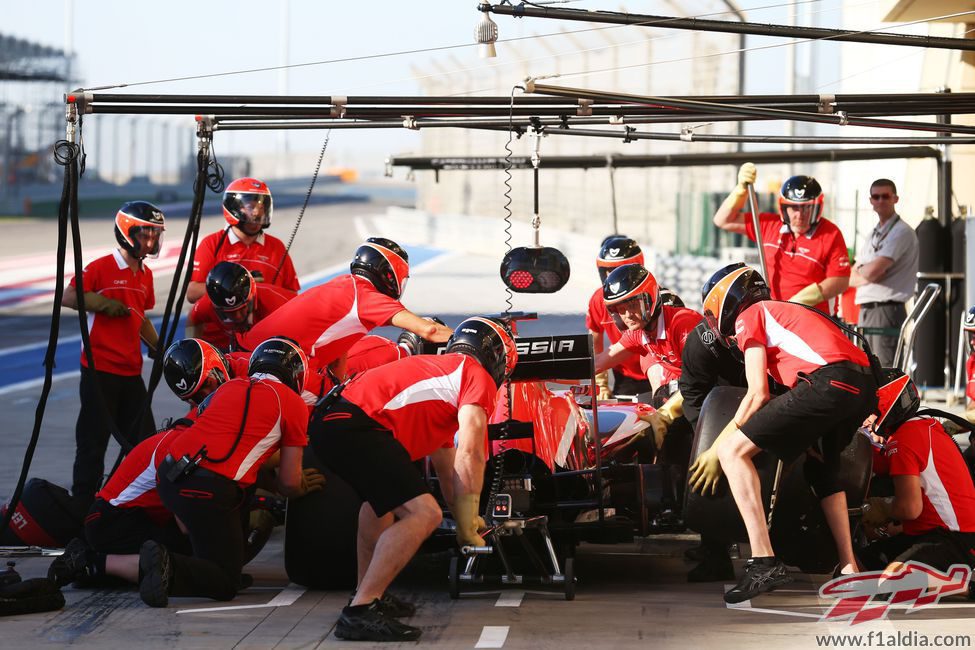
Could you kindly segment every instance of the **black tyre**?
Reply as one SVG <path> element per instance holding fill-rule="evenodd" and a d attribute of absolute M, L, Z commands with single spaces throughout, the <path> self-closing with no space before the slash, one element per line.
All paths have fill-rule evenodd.
<path fill-rule="evenodd" d="M 687 527 L 698 532 L 736 541 L 746 541 L 747 535 L 740 514 L 728 487 L 727 479 L 721 478 L 716 496 L 703 496 L 686 488 L 684 503 L 684 522 Z M 699 454 L 708 449 L 735 414 L 746 392 L 746 388 L 720 386 L 713 389 L 703 404 L 690 457 L 692 462 Z M 755 456 L 753 461 L 758 471 L 762 487 L 762 501 L 767 513 L 778 460 L 763 451 Z"/>
<path fill-rule="evenodd" d="M 327 590 L 355 588 L 357 575 L 356 542 L 358 515 L 362 501 L 347 483 L 320 463 L 311 448 L 307 447 L 304 453 L 303 467 L 317 467 L 326 478 L 324 489 L 301 498 L 289 500 L 286 521 L 285 554 L 285 566 L 288 577 L 293 582 L 310 588 Z"/>

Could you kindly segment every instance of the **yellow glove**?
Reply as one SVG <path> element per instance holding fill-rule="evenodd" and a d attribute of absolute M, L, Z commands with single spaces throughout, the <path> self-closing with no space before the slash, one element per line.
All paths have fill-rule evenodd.
<path fill-rule="evenodd" d="M 969 409 L 965 411 L 964 415 L 965 419 L 972 423 L 975 423 L 975 408 Z"/>
<path fill-rule="evenodd" d="M 799 291 L 789 299 L 789 301 L 804 304 L 808 306 L 815 306 L 826 301 L 826 299 L 817 283 L 812 283 Z"/>
<path fill-rule="evenodd" d="M 608 372 L 597 373 L 595 377 L 595 384 L 597 389 L 596 394 L 597 399 L 602 400 L 607 400 L 612 398 L 612 393 L 609 387 L 609 383 Z"/>
<path fill-rule="evenodd" d="M 654 440 L 655 448 L 660 451 L 670 423 L 666 420 L 665 416 L 661 415 L 659 410 L 654 412 L 638 415 L 638 418 L 649 423 L 654 435 Z"/>
<path fill-rule="evenodd" d="M 755 164 L 750 162 L 747 162 L 742 164 L 738 172 L 737 180 L 738 186 L 744 189 L 746 185 L 754 185 L 757 178 L 757 168 Z"/>
<path fill-rule="evenodd" d="M 709 494 L 713 496 L 716 492 L 719 481 L 723 474 L 717 454 L 717 448 L 720 441 L 738 429 L 737 423 L 732 419 L 726 426 L 708 449 L 699 455 L 688 469 L 688 482 L 692 490 L 703 495 Z"/>
<path fill-rule="evenodd" d="M 683 415 L 683 403 L 684 399 L 679 391 L 672 395 L 664 405 L 656 411 L 665 421 L 668 426 L 674 422 L 675 420 Z"/>
<path fill-rule="evenodd" d="M 99 312 L 111 317 L 119 317 L 128 316 L 129 312 L 128 308 L 120 301 L 106 297 L 94 292 L 85 292 L 84 297 L 87 311 Z"/>
<path fill-rule="evenodd" d="M 486 543 L 477 531 L 479 524 L 479 494 L 463 494 L 458 495 L 453 505 L 452 513 L 456 523 L 456 535 L 459 546 L 473 546 L 477 547 L 486 546 Z"/>

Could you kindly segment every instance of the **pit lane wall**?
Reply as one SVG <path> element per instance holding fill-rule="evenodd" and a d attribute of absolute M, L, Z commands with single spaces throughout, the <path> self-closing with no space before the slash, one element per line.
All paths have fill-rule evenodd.
<path fill-rule="evenodd" d="M 457 296 L 472 310 L 485 309 L 500 310 L 504 308 L 504 287 L 497 274 L 506 249 L 505 221 L 500 218 L 453 214 L 435 214 L 422 210 L 392 207 L 371 219 L 375 230 L 405 246 L 422 246 L 447 251 L 452 258 L 450 270 L 465 275 L 483 273 L 484 281 L 478 285 L 478 295 Z M 571 275 L 566 287 L 556 294 L 515 294 L 513 298 L 514 309 L 544 313 L 584 314 L 589 299 L 599 284 L 595 263 L 601 238 L 548 226 L 542 219 L 540 244 L 560 249 L 570 261 Z M 674 254 L 649 247 L 641 241 L 648 267 L 662 285 L 676 291 L 689 307 L 699 308 L 701 286 L 723 262 L 716 258 Z M 510 230 L 512 247 L 532 245 L 533 236 L 530 224 L 523 221 L 512 221 Z M 424 294 L 434 289 L 440 298 L 453 301 L 449 287 L 424 285 Z M 411 291 L 409 299 L 411 309 L 422 310 L 413 303 L 418 297 L 425 302 L 430 296 L 418 296 Z"/>

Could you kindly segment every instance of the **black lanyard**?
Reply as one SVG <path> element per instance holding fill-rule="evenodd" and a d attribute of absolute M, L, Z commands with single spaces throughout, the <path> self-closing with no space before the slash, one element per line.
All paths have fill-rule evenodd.
<path fill-rule="evenodd" d="M 871 245 L 875 253 L 880 249 L 882 244 L 889 235 L 896 223 L 899 219 L 899 215 L 895 214 L 885 232 L 878 239 L 877 237 L 880 233 L 881 225 L 876 226 L 872 232 L 871 237 Z"/>

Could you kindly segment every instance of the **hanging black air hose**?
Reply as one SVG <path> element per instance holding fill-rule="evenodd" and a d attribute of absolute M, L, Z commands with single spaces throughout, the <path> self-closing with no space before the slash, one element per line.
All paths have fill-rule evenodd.
<path fill-rule="evenodd" d="M 45 370 L 41 394 L 36 408 L 33 427 L 16 486 L 5 511 L 0 519 L 0 536 L 6 531 L 19 503 L 38 441 L 47 401 L 53 383 L 53 373 L 60 326 L 61 301 L 64 293 L 65 263 L 67 244 L 68 216 L 69 199 L 73 186 L 77 181 L 77 159 L 79 148 L 73 143 L 62 139 L 55 144 L 54 155 L 57 162 L 65 167 L 65 172 L 58 216 L 58 238 L 56 252 L 56 274 L 49 339 L 43 363 Z"/>

